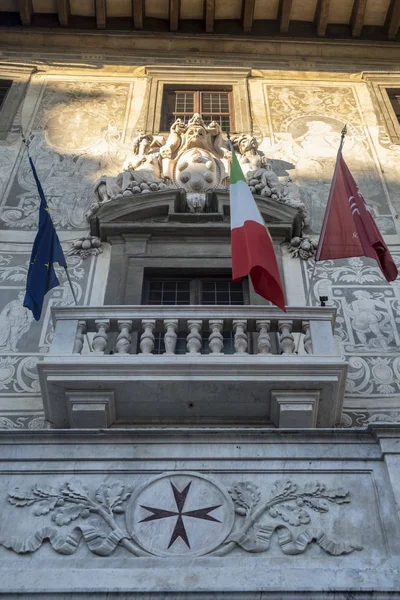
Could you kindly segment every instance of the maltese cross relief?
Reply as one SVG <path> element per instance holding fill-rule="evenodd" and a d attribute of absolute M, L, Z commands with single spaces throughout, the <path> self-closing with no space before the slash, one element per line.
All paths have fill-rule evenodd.
<path fill-rule="evenodd" d="M 230 533 L 234 520 L 234 507 L 229 493 L 211 478 L 192 472 L 175 472 L 156 476 L 143 484 L 133 496 L 127 515 L 128 526 L 133 538 L 145 550 L 157 556 L 201 556 L 214 550 Z"/>
<path fill-rule="evenodd" d="M 179 537 L 182 539 L 189 549 L 191 548 L 184 521 L 184 517 L 192 518 L 220 523 L 221 521 L 208 513 L 210 513 L 221 506 L 221 504 L 210 506 L 189 511 L 184 511 L 185 503 L 192 483 L 191 480 L 181 492 L 170 480 L 170 483 L 178 511 L 173 511 L 141 505 L 140 506 L 153 514 L 141 520 L 140 522 L 146 522 L 173 517 L 177 517 L 175 525 L 168 546 L 169 549 Z"/>

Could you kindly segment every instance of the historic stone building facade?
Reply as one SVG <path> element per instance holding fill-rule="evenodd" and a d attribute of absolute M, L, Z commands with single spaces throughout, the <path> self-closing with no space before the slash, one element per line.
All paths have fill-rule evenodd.
<path fill-rule="evenodd" d="M 206 0 L 156 1 L 3 0 L 0 4 L 0 498 L 0 597 L 26 599 L 183 599 L 400 598 L 400 282 L 387 284 L 375 262 L 361 258 L 319 262 L 314 270 L 313 253 L 319 235 L 342 129 L 347 124 L 344 157 L 398 265 L 400 261 L 400 83 L 398 34 L 400 3 L 380 0 L 279 2 Z M 285 288 L 286 315 L 255 294 L 249 281 L 233 284 L 230 279 L 229 174 L 231 156 L 227 132 L 272 236 Z M 58 270 L 61 285 L 48 293 L 40 323 L 22 306 L 30 254 L 36 232 L 39 200 L 21 133 L 25 136 L 67 258 L 78 307 L 62 269 Z"/>

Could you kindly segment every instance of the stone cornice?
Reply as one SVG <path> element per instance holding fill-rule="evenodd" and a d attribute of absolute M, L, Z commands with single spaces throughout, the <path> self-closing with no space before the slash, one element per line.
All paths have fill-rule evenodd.
<path fill-rule="evenodd" d="M 115 51 L 138 53 L 144 52 L 146 56 L 161 54 L 165 57 L 165 52 L 190 57 L 193 65 L 206 54 L 220 58 L 225 55 L 232 59 L 239 58 L 241 61 L 257 57 L 261 59 L 280 57 L 291 57 L 324 60 L 334 59 L 338 60 L 351 58 L 353 64 L 357 61 L 363 61 L 364 65 L 375 60 L 387 65 L 400 59 L 400 45 L 395 42 L 380 42 L 360 40 L 271 38 L 252 36 L 213 35 L 201 34 L 195 36 L 177 33 L 173 35 L 160 33 L 107 31 L 96 31 L 74 30 L 0 28 L 0 50 L 25 49 L 36 53 L 39 48 L 47 52 L 67 52 L 78 47 L 90 51 L 92 56 L 99 56 L 102 52 Z"/>

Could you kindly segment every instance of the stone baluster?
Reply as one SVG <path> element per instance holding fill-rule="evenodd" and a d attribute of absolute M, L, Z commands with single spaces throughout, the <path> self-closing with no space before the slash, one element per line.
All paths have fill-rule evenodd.
<path fill-rule="evenodd" d="M 82 320 L 77 322 L 78 323 L 75 340 L 74 342 L 73 351 L 74 354 L 80 354 L 82 350 L 84 343 L 84 337 L 87 331 L 87 328 L 86 321 Z"/>
<path fill-rule="evenodd" d="M 116 344 L 116 352 L 119 354 L 129 354 L 131 345 L 132 320 L 118 320 L 117 323 L 119 332 L 117 337 Z"/>
<path fill-rule="evenodd" d="M 92 345 L 94 352 L 101 354 L 105 354 L 104 353 L 107 347 L 108 341 L 108 333 L 110 326 L 110 321 L 105 319 L 100 319 L 95 321 L 96 332 L 92 341 Z"/>
<path fill-rule="evenodd" d="M 246 331 L 247 325 L 247 320 L 233 320 L 232 324 L 234 333 L 234 345 L 236 354 L 246 354 L 248 344 L 248 340 Z"/>
<path fill-rule="evenodd" d="M 164 336 L 165 354 L 175 354 L 177 339 L 178 319 L 173 319 L 171 320 L 164 320 L 165 334 Z"/>
<path fill-rule="evenodd" d="M 210 320 L 209 322 L 210 334 L 208 339 L 209 343 L 209 347 L 212 354 L 222 354 L 223 346 L 224 342 L 222 333 L 223 327 L 223 319 L 219 320 Z"/>
<path fill-rule="evenodd" d="M 286 354 L 294 354 L 295 344 L 294 337 L 292 333 L 293 321 L 289 320 L 278 320 L 278 326 L 280 334 L 279 338 L 281 353 Z"/>
<path fill-rule="evenodd" d="M 311 336 L 310 326 L 310 322 L 308 321 L 303 321 L 302 324 L 302 330 L 304 334 L 304 338 L 303 342 L 304 348 L 307 354 L 313 354 L 313 348 Z"/>
<path fill-rule="evenodd" d="M 259 333 L 257 345 L 258 347 L 258 354 L 264 355 L 266 354 L 270 354 L 271 346 L 270 336 L 269 332 L 271 324 L 271 320 L 256 320 L 256 329 Z"/>
<path fill-rule="evenodd" d="M 201 330 L 202 328 L 202 320 L 188 320 L 187 325 L 189 332 L 187 338 L 187 349 L 189 354 L 201 354 L 202 342 Z"/>
<path fill-rule="evenodd" d="M 153 318 L 149 320 L 142 320 L 142 324 L 143 332 L 140 339 L 140 348 L 143 354 L 151 354 L 154 348 L 154 342 L 155 338 L 153 333 L 155 328 L 156 322 Z"/>

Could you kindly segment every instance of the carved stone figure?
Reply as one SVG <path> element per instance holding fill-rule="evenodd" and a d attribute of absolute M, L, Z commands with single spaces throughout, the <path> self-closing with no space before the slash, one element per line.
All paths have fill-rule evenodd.
<path fill-rule="evenodd" d="M 159 140 L 155 140 L 154 136 L 147 134 L 141 134 L 133 140 L 133 155 L 126 160 L 124 164 L 124 170 L 122 174 L 122 183 L 121 187 L 124 192 L 130 184 L 131 180 L 135 180 L 138 182 L 161 182 L 161 163 L 159 149 L 160 144 Z"/>
<path fill-rule="evenodd" d="M 182 120 L 178 118 L 172 125 L 170 129 L 170 133 L 165 144 L 161 147 L 160 152 L 162 158 L 170 158 L 176 153 L 180 146 L 182 141 L 182 134 L 187 130 L 187 126 Z"/>
<path fill-rule="evenodd" d="M 125 161 L 123 167 L 123 171 L 115 177 L 103 175 L 95 182 L 94 189 L 94 193 L 96 201 L 91 204 L 85 216 L 88 221 L 99 209 L 101 205 L 112 200 L 137 194 L 148 193 L 167 189 L 169 184 L 162 175 L 161 168 L 161 157 L 159 149 L 164 139 L 157 138 L 150 134 L 139 134 L 133 141 L 133 152 Z"/>
<path fill-rule="evenodd" d="M 187 194 L 186 199 L 188 208 L 190 212 L 203 212 L 205 207 L 206 202 L 206 198 L 205 194 L 192 192 Z"/>
<path fill-rule="evenodd" d="M 173 158 L 187 150 L 191 148 L 201 148 L 220 158 L 224 157 L 225 151 L 223 144 L 223 137 L 220 125 L 215 120 L 207 126 L 199 114 L 196 112 L 186 125 L 179 118 L 174 122 L 170 129 L 170 134 L 165 145 L 161 147 L 160 152 L 163 158 Z"/>
<path fill-rule="evenodd" d="M 233 143 L 237 148 L 240 153 L 239 161 L 241 165 L 243 172 L 250 184 L 250 188 L 253 193 L 259 193 L 265 196 L 271 196 L 275 198 L 281 198 L 284 194 L 284 187 L 275 173 L 272 168 L 271 162 L 258 150 L 258 143 L 254 136 L 248 135 L 242 135 L 233 139 Z"/>
<path fill-rule="evenodd" d="M 23 306 L 24 292 L 18 292 L 18 298 L 9 302 L 3 309 L 0 314 L 0 348 L 3 348 L 12 352 L 18 352 L 17 344 L 20 339 L 30 328 L 33 318 L 31 311 Z"/>
<path fill-rule="evenodd" d="M 361 344 L 365 346 L 369 346 L 386 350 L 388 349 L 388 345 L 393 338 L 393 332 L 387 313 L 387 308 L 384 302 L 373 297 L 371 293 L 365 290 L 357 290 L 352 293 L 357 299 L 345 306 L 345 312 L 352 320 L 352 326 L 356 336 Z M 372 333 L 374 337 L 368 340 L 367 333 Z"/>
<path fill-rule="evenodd" d="M 252 193 L 273 199 L 297 208 L 301 211 L 303 225 L 307 225 L 309 220 L 306 208 L 304 204 L 301 200 L 298 186 L 289 178 L 282 182 L 274 171 L 271 162 L 258 148 L 258 143 L 254 136 L 244 134 L 233 139 L 234 146 L 239 153 L 239 161 Z"/>

